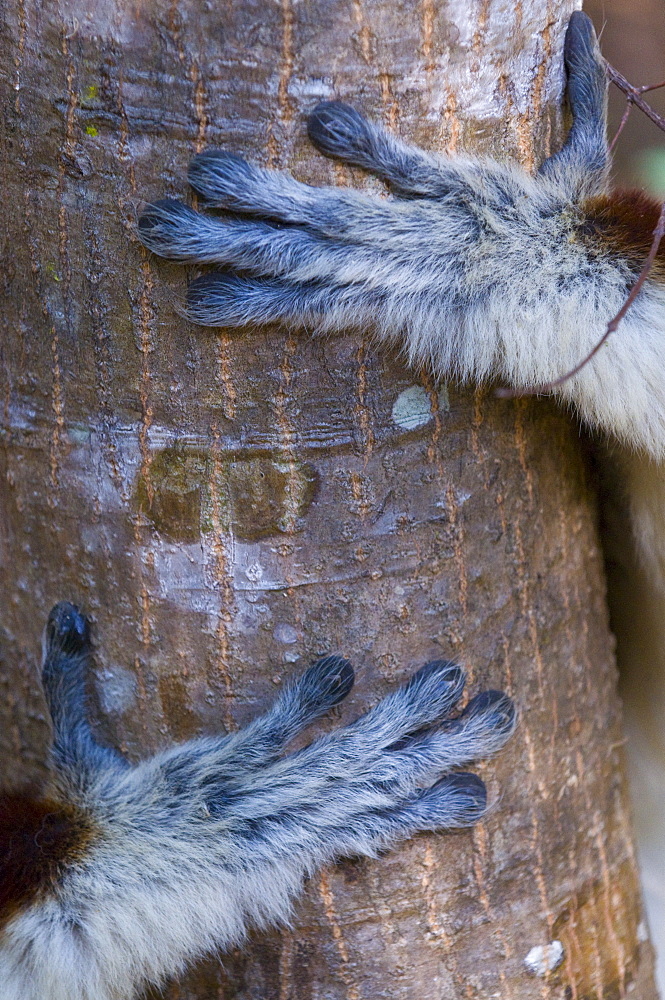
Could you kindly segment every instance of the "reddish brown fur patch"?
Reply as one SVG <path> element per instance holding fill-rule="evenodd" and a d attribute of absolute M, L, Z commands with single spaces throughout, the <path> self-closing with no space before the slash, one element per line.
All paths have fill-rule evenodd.
<path fill-rule="evenodd" d="M 623 258 L 636 275 L 640 272 L 653 242 L 653 234 L 659 218 L 661 206 L 657 200 L 639 191 L 617 191 L 610 195 L 599 196 L 588 200 L 582 206 L 585 216 L 584 222 L 578 231 L 583 241 L 588 245 L 609 254 Z M 665 240 L 662 240 L 652 268 L 652 276 L 665 281 Z"/>
<path fill-rule="evenodd" d="M 68 865 L 82 858 L 93 836 L 93 826 L 88 817 L 75 808 L 56 801 L 24 793 L 0 793 L 0 927 L 18 910 L 54 888 L 58 879 Z"/>

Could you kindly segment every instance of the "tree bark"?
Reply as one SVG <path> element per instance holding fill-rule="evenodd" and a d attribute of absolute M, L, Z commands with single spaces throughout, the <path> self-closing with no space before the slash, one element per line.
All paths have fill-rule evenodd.
<path fill-rule="evenodd" d="M 573 2 L 413 0 L 170 2 L 104 4 L 67 0 L 45 5 L 6 0 L 1 71 L 7 121 L 3 151 L 6 224 L 2 396 L 4 413 L 2 553 L 5 601 L 0 739 L 9 779 L 42 774 L 49 729 L 35 677 L 38 637 L 47 610 L 57 599 L 75 599 L 93 616 L 99 644 L 96 675 L 101 734 L 135 759 L 177 739 L 244 724 L 271 700 L 278 684 L 328 649 L 348 654 L 359 668 L 357 687 L 340 714 L 348 722 L 431 656 L 455 656 L 469 668 L 472 688 L 508 688 L 522 709 L 519 731 L 499 759 L 480 766 L 497 807 L 473 832 L 419 837 L 377 861 L 347 861 L 311 880 L 289 930 L 253 938 L 242 951 L 204 963 L 164 997 L 287 999 L 579 998 L 654 997 L 651 953 L 642 918 L 624 783 L 619 704 L 595 524 L 595 504 L 572 423 L 548 402 L 499 402 L 488 392 L 440 385 L 354 336 L 323 340 L 274 329 L 232 334 L 192 328 L 172 307 L 184 288 L 183 271 L 146 255 L 132 234 L 140 199 L 186 193 L 184 173 L 191 153 L 207 144 L 223 145 L 314 183 L 372 183 L 315 155 L 304 138 L 303 113 L 320 99 L 340 96 L 429 149 L 496 151 L 534 165 L 560 130 L 562 36 Z M 562 964 L 540 976 L 524 963 L 533 948 L 562 943 Z"/>

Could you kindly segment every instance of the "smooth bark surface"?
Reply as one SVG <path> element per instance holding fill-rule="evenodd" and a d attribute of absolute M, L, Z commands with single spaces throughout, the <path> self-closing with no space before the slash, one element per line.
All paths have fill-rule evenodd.
<path fill-rule="evenodd" d="M 99 647 L 96 678 L 101 734 L 137 758 L 173 740 L 243 724 L 271 700 L 278 684 L 326 650 L 344 651 L 358 666 L 358 685 L 340 715 L 348 721 L 431 656 L 455 656 L 469 668 L 472 690 L 489 686 L 509 689 L 521 708 L 520 728 L 500 758 L 479 768 L 497 802 L 489 819 L 472 832 L 420 837 L 378 861 L 347 861 L 312 880 L 287 931 L 252 938 L 244 950 L 206 963 L 163 993 L 173 1000 L 241 997 L 253 1000 L 499 998 L 654 998 L 651 954 L 642 918 L 623 777 L 619 708 L 593 502 L 573 424 L 549 402 L 501 402 L 485 392 L 438 385 L 357 337 L 322 340 L 274 329 L 231 334 L 192 328 L 172 308 L 184 290 L 185 272 L 149 257 L 132 234 L 140 199 L 187 192 L 183 176 L 191 153 L 207 144 L 223 145 L 312 182 L 364 183 L 359 175 L 317 157 L 304 139 L 303 112 L 323 97 L 340 96 L 429 148 L 501 150 L 533 166 L 560 130 L 561 44 L 570 2 L 344 0 L 115 3 L 6 1 L 1 68 L 6 124 L 2 163 L 6 221 L 2 355 L 3 438 L 1 751 L 8 779 L 42 774 L 48 731 L 35 673 L 39 634 L 48 608 L 58 599 L 74 599 L 93 615 Z M 562 943 L 564 962 L 542 977 L 523 961 L 533 948 Z"/>

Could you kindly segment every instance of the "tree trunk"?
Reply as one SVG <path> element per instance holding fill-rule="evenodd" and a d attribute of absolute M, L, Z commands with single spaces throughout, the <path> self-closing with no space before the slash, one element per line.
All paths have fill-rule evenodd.
<path fill-rule="evenodd" d="M 370 183 L 314 154 L 304 136 L 303 111 L 334 94 L 429 148 L 508 152 L 533 166 L 560 129 L 561 43 L 572 2 L 433 0 L 322 0 L 213 4 L 199 0 L 107 4 L 65 0 L 46 5 L 6 0 L 1 82 L 7 119 L 3 164 L 7 223 L 2 386 L 4 413 L 3 567 L 5 602 L 0 740 L 9 778 L 41 774 L 48 732 L 34 671 L 41 625 L 52 602 L 72 598 L 93 615 L 99 646 L 96 678 L 101 734 L 136 758 L 179 738 L 244 724 L 270 701 L 280 683 L 326 650 L 344 651 L 359 667 L 357 687 L 340 715 L 350 720 L 431 656 L 455 656 L 470 669 L 472 688 L 506 687 L 522 709 L 519 730 L 500 758 L 479 768 L 497 802 L 488 820 L 471 832 L 419 837 L 375 862 L 349 860 L 311 880 L 289 931 L 253 937 L 246 949 L 205 963 L 163 995 L 170 998 L 246 997 L 258 1000 L 500 998 L 654 998 L 651 953 L 644 928 L 625 796 L 619 710 L 593 503 L 573 425 L 548 402 L 499 402 L 490 393 L 439 385 L 353 336 L 322 340 L 270 328 L 231 335 L 194 328 L 178 317 L 173 302 L 183 291 L 183 272 L 144 253 L 132 233 L 140 199 L 184 192 L 188 157 L 206 144 L 223 145 L 311 182 Z M 547 973 L 535 963 L 533 948 L 562 943 L 564 961 Z"/>

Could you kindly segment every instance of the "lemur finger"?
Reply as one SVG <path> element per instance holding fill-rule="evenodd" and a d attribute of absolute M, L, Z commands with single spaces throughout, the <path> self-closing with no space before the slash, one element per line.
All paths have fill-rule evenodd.
<path fill-rule="evenodd" d="M 562 149 L 543 162 L 540 173 L 565 179 L 569 186 L 572 178 L 581 198 L 587 193 L 598 193 L 598 186 L 608 165 L 608 151 L 606 135 L 607 101 L 607 78 L 604 60 L 600 52 L 593 23 L 586 13 L 575 11 L 570 18 L 564 42 L 564 56 L 567 72 L 567 94 L 574 121 Z"/>
<path fill-rule="evenodd" d="M 429 737 L 435 747 L 445 748 L 446 744 L 453 741 L 457 744 L 456 753 L 468 754 L 468 759 L 478 759 L 495 752 L 502 747 L 514 731 L 517 719 L 517 712 L 512 699 L 503 692 L 495 690 L 489 690 L 480 693 L 473 698 L 457 718 L 447 722 Z"/>
<path fill-rule="evenodd" d="M 219 258 L 216 252 L 219 238 L 218 226 L 215 221 L 197 212 L 176 199 L 163 199 L 147 205 L 138 220 L 138 237 L 145 246 L 158 255 L 166 258 L 184 261 L 216 262 Z"/>
<path fill-rule="evenodd" d="M 54 730 L 52 760 L 57 771 L 70 782 L 74 780 L 77 789 L 83 790 L 89 780 L 93 780 L 99 771 L 108 767 L 126 767 L 124 760 L 114 751 L 101 747 L 92 735 L 87 716 L 86 671 L 89 664 L 91 650 L 90 627 L 87 619 L 76 606 L 68 602 L 60 602 L 51 610 L 44 630 L 43 643 L 42 683 Z"/>
<path fill-rule="evenodd" d="M 188 179 L 193 188 L 206 198 L 210 205 L 245 214 L 256 215 L 279 221 L 308 225 L 323 233 L 335 235 L 348 230 L 350 225 L 360 218 L 370 220 L 379 212 L 382 218 L 390 211 L 390 205 L 383 205 L 373 197 L 349 188 L 327 187 L 313 187 L 299 182 L 285 172 L 265 169 L 250 163 L 237 154 L 218 149 L 209 149 L 195 156 L 190 164 Z"/>
<path fill-rule="evenodd" d="M 604 114 L 607 85 L 605 62 L 600 52 L 593 24 L 589 16 L 581 11 L 575 11 L 571 16 L 565 37 L 564 56 L 568 75 L 567 90 L 570 106 L 578 127 L 581 123 L 596 127 L 600 124 L 604 124 Z"/>
<path fill-rule="evenodd" d="M 443 723 L 440 728 L 427 734 L 409 750 L 402 752 L 407 757 L 411 751 L 416 760 L 423 760 L 428 755 L 436 771 L 481 759 L 500 750 L 515 730 L 517 714 L 513 701 L 504 692 L 491 690 L 476 695 L 469 703 L 458 718 Z"/>
<path fill-rule="evenodd" d="M 450 711 L 462 695 L 466 678 L 465 672 L 456 664 L 447 660 L 436 660 L 425 664 L 407 683 L 385 698 L 373 709 L 349 727 L 350 731 L 379 748 L 394 744 L 397 740 L 421 728 L 441 721 Z"/>
<path fill-rule="evenodd" d="M 433 156 L 415 147 L 408 146 L 382 128 L 368 121 L 352 107 L 338 100 L 319 104 L 309 116 L 307 126 L 308 137 L 315 147 L 325 155 L 373 172 L 389 183 L 395 193 L 408 197 L 441 198 L 462 184 L 461 177 L 445 159 Z"/>
<path fill-rule="evenodd" d="M 296 681 L 288 687 L 279 701 L 296 700 L 303 716 L 314 717 L 327 711 L 338 704 L 349 695 L 355 680 L 355 674 L 351 663 L 346 658 L 330 655 L 319 659 Z"/>
<path fill-rule="evenodd" d="M 341 236 L 350 239 L 362 239 L 368 235 L 367 230 L 394 222 L 396 212 L 408 212 L 408 206 L 389 200 L 383 200 L 350 188 L 321 186 L 314 187 L 299 182 L 285 172 L 264 169 L 249 163 L 235 154 L 213 149 L 197 155 L 190 164 L 189 179 L 193 187 L 207 198 L 213 206 L 221 207 L 237 212 L 258 215 L 281 221 L 306 225 L 325 235 Z"/>
<path fill-rule="evenodd" d="M 75 605 L 68 602 L 60 602 L 53 607 L 48 617 L 42 638 L 42 681 L 50 710 L 53 714 L 55 700 L 65 687 L 73 684 L 82 683 L 76 679 L 83 674 L 87 663 L 90 650 L 90 633 L 88 621 Z"/>
<path fill-rule="evenodd" d="M 395 281 L 395 272 L 400 270 L 381 250 L 370 246 L 354 246 L 321 237 L 308 229 L 296 227 L 279 227 L 263 221 L 238 218 L 215 218 L 203 215 L 174 200 L 164 200 L 147 206 L 139 220 L 138 235 L 145 246 L 160 256 L 183 261 L 221 264 L 266 275 L 288 274 L 291 282 L 331 280 L 341 284 L 361 280 L 366 282 Z"/>
<path fill-rule="evenodd" d="M 319 659 L 302 675 L 284 685 L 270 711 L 256 723 L 264 723 L 262 728 L 270 730 L 269 737 L 272 742 L 283 746 L 309 724 L 345 699 L 355 683 L 355 673 L 350 661 L 334 654 Z"/>
<path fill-rule="evenodd" d="M 321 290 L 315 286 L 297 285 L 284 281 L 241 277 L 231 272 L 215 272 L 201 276 L 187 287 L 186 315 L 194 323 L 205 326 L 220 327 L 240 327 L 250 324 L 267 324 L 277 322 L 287 322 L 297 316 L 299 326 L 316 323 L 321 310 L 319 304 L 322 297 Z"/>
<path fill-rule="evenodd" d="M 379 291 L 368 290 L 362 286 L 337 286 L 324 283 L 306 282 L 295 284 L 287 281 L 242 277 L 229 272 L 215 272 L 201 277 L 190 284 L 187 290 L 187 316 L 194 323 L 206 326 L 237 327 L 249 324 L 285 323 L 313 329 L 330 330 L 371 326 L 386 297 Z"/>
<path fill-rule="evenodd" d="M 590 17 L 582 11 L 574 11 L 571 15 L 566 32 L 564 43 L 564 58 L 567 70 L 570 76 L 595 77 L 601 75 L 597 72 L 602 70 L 602 77 L 605 78 L 605 62 L 600 51 L 594 26 Z"/>
<path fill-rule="evenodd" d="M 46 651 L 50 653 L 56 652 L 70 654 L 84 653 L 90 646 L 90 632 L 87 620 L 77 607 L 69 602 L 60 602 L 54 606 L 49 614 L 45 628 L 44 638 Z"/>
<path fill-rule="evenodd" d="M 478 822 L 487 811 L 487 793 L 485 784 L 477 775 L 467 772 L 459 772 L 442 778 L 429 788 L 419 791 L 411 797 L 398 801 L 393 806 L 371 807 L 348 820 L 348 827 L 356 836 L 362 830 L 365 835 L 365 844 L 369 843 L 374 847 L 381 846 L 375 841 L 384 833 L 391 830 L 397 837 L 407 837 L 419 832 L 468 827 Z"/>
<path fill-rule="evenodd" d="M 214 772 L 222 781 L 227 773 L 248 772 L 268 765 L 279 757 L 288 743 L 311 723 L 347 697 L 354 684 L 355 676 L 351 663 L 342 657 L 332 655 L 319 659 L 300 677 L 284 686 L 270 709 L 236 734 L 221 742 L 218 749 Z"/>
<path fill-rule="evenodd" d="M 460 772 L 444 777 L 429 788 L 424 790 L 404 806 L 405 814 L 413 816 L 415 830 L 431 830 L 458 828 L 472 826 L 482 818 L 487 808 L 487 793 L 485 784 L 476 774 L 464 772 Z"/>

